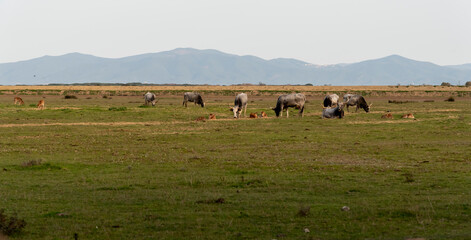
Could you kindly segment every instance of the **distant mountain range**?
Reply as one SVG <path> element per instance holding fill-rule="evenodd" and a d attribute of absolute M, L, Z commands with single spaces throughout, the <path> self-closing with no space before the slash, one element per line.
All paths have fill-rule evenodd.
<path fill-rule="evenodd" d="M 263 83 L 270 85 L 296 84 L 331 85 L 394 85 L 423 84 L 438 85 L 445 81 L 455 85 L 471 80 L 471 64 L 448 66 L 441 66 L 431 63 L 412 60 L 396 55 L 351 64 L 321 65 L 316 65 L 294 59 L 281 58 L 270 60 L 266 60 L 253 56 L 241 56 L 225 53 L 215 50 L 200 50 L 188 48 L 179 48 L 171 51 L 145 54 L 115 59 L 103 58 L 77 53 L 72 53 L 60 56 L 46 56 L 25 61 L 0 64 L 0 85 L 38 85 L 56 83 L 70 84 L 75 83 L 126 83 L 135 82 L 161 84 L 196 84 L 227 85 L 248 83 L 253 84 Z"/>

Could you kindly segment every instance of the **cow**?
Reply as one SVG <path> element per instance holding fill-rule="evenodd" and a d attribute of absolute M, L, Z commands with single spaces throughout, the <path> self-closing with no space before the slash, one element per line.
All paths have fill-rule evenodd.
<path fill-rule="evenodd" d="M 144 104 L 144 105 L 148 105 L 150 103 L 153 105 L 151 106 L 155 106 L 156 102 L 157 102 L 156 95 L 150 92 L 147 92 L 144 96 L 145 103 Z"/>
<path fill-rule="evenodd" d="M 204 116 L 202 116 L 198 117 L 195 121 L 198 121 L 196 122 L 200 121 L 205 122 L 206 121 Z"/>
<path fill-rule="evenodd" d="M 260 118 L 267 118 L 267 115 L 263 110 L 260 115 Z"/>
<path fill-rule="evenodd" d="M 359 95 L 352 95 L 345 103 L 347 107 L 347 111 L 349 111 L 349 106 L 355 106 L 356 104 L 356 111 L 354 112 L 357 112 L 359 108 L 363 108 L 365 112 L 369 112 L 372 105 L 371 103 L 369 106 L 363 96 Z"/>
<path fill-rule="evenodd" d="M 383 115 L 380 117 L 383 119 L 393 119 L 394 118 L 392 114 L 391 113 L 387 113 Z"/>
<path fill-rule="evenodd" d="M 16 106 L 16 104 L 20 105 L 24 105 L 24 101 L 19 97 L 15 97 L 14 99 L 14 103 Z"/>
<path fill-rule="evenodd" d="M 202 106 L 200 107 L 204 107 L 205 103 L 204 103 L 203 99 L 199 93 L 193 92 L 187 92 L 185 93 L 184 94 L 184 99 L 183 104 L 186 108 L 187 106 L 187 102 L 194 102 L 196 106 L 197 103 L 198 104 Z"/>
<path fill-rule="evenodd" d="M 323 106 L 322 118 L 338 118 L 340 119 L 344 117 L 343 103 L 339 103 L 335 108 L 325 107 Z"/>
<path fill-rule="evenodd" d="M 39 101 L 37 105 L 37 108 L 40 109 L 44 109 L 45 107 L 45 102 L 43 99 Z"/>
<path fill-rule="evenodd" d="M 209 120 L 216 119 L 216 115 L 211 113 L 209 115 L 209 119 L 208 117 Z"/>
<path fill-rule="evenodd" d="M 281 116 L 282 118 L 282 113 L 285 108 L 287 117 L 289 117 L 288 109 L 289 107 L 293 107 L 297 109 L 300 109 L 299 114 L 301 117 L 303 116 L 304 106 L 306 99 L 304 95 L 300 93 L 295 93 L 297 94 L 293 94 L 283 95 L 279 96 L 276 107 L 271 109 L 274 110 L 277 117 Z"/>
<path fill-rule="evenodd" d="M 353 96 L 355 95 L 353 94 L 345 94 L 343 97 L 343 101 L 346 102 Z"/>
<path fill-rule="evenodd" d="M 234 115 L 234 118 L 239 118 L 243 108 L 244 110 L 244 117 L 246 117 L 247 104 L 248 100 L 247 94 L 243 93 L 239 93 L 235 98 L 234 103 L 234 107 L 232 107 L 231 106 L 230 111 L 233 111 Z"/>
<path fill-rule="evenodd" d="M 407 114 L 405 114 L 400 118 L 407 118 L 414 119 L 415 118 L 413 114 L 411 113 Z"/>
<path fill-rule="evenodd" d="M 257 113 L 250 113 L 250 118 L 258 118 L 258 117 Z"/>
<path fill-rule="evenodd" d="M 339 98 L 340 97 L 336 94 L 329 94 L 331 95 L 327 95 L 324 99 L 324 101 L 323 103 L 324 107 L 330 107 L 337 106 Z"/>

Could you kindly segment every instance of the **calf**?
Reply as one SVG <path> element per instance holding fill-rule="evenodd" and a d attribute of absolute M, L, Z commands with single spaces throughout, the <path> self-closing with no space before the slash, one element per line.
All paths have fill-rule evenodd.
<path fill-rule="evenodd" d="M 201 121 L 205 122 L 206 121 L 204 116 L 202 116 L 198 117 L 195 121 L 198 121 L 196 122 Z"/>
<path fill-rule="evenodd" d="M 210 120 L 215 119 L 216 119 L 216 115 L 211 113 L 210 115 L 209 113 L 209 118 Z"/>
<path fill-rule="evenodd" d="M 263 110 L 260 115 L 260 118 L 267 118 L 267 115 Z"/>
<path fill-rule="evenodd" d="M 380 117 L 383 119 L 393 119 L 393 115 L 391 113 L 387 113 L 383 115 Z"/>
<path fill-rule="evenodd" d="M 16 106 L 16 104 L 20 105 L 24 105 L 24 101 L 19 97 L 15 97 L 14 99 L 14 103 Z"/>
<path fill-rule="evenodd" d="M 413 114 L 411 113 L 407 114 L 405 114 L 400 118 L 407 118 L 414 119 L 415 118 Z"/>
<path fill-rule="evenodd" d="M 40 100 L 38 104 L 37 103 L 37 108 L 42 110 L 43 109 L 45 108 L 45 101 L 44 100 Z"/>
<path fill-rule="evenodd" d="M 257 113 L 250 113 L 250 118 L 258 118 Z"/>

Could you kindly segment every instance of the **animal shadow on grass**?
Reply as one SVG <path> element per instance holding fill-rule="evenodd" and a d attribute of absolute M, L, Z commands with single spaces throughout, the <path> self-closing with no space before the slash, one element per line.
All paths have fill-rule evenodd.
<path fill-rule="evenodd" d="M 221 204 L 225 203 L 225 199 L 223 198 L 218 198 L 216 199 L 201 200 L 195 202 L 197 203 L 200 204 Z"/>
<path fill-rule="evenodd" d="M 305 217 L 309 215 L 310 211 L 310 206 L 301 206 L 299 210 L 298 211 L 297 216 L 301 217 Z"/>

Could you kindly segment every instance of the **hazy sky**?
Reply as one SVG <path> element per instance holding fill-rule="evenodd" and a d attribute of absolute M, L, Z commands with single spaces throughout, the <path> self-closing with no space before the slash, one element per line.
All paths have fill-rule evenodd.
<path fill-rule="evenodd" d="M 200 49 L 214 49 L 238 55 L 254 55 L 265 59 L 280 58 L 294 58 L 316 64 L 348 63 L 398 54 L 412 59 L 431 62 L 442 65 L 471 63 L 471 0 L 326 0 L 322 1 L 306 0 L 132 0 L 0 0 L 0 63 L 24 60 L 49 55 L 60 55 L 72 52 L 78 52 L 103 57 L 115 58 L 145 53 L 165 51 L 180 47 L 190 47 Z"/>

